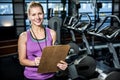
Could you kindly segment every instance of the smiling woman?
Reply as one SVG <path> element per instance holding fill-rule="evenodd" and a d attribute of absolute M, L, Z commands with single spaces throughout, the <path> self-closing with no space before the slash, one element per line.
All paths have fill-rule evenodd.
<path fill-rule="evenodd" d="M 44 11 L 42 5 L 38 2 L 36 2 L 32 1 L 28 6 L 27 10 L 28 20 L 29 18 L 31 25 L 30 23 L 30 28 L 26 31 L 20 34 L 18 41 L 18 48 L 19 60 L 21 65 L 25 66 L 24 74 L 27 79 L 30 80 L 28 79 L 34 80 L 32 79 L 37 80 L 45 80 L 54 76 L 55 74 L 55 72 L 45 73 L 39 73 L 37 72 L 38 66 L 39 65 L 42 54 L 42 51 L 45 47 L 54 45 L 56 41 L 56 32 L 53 30 L 47 27 L 44 27 L 43 25 L 44 15 Z M 65 70 L 67 67 L 67 63 L 63 61 L 59 60 L 61 61 L 55 66 L 62 70 Z"/>

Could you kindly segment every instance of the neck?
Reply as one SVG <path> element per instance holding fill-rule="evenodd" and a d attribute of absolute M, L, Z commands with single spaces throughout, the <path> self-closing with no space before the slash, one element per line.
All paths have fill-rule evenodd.
<path fill-rule="evenodd" d="M 41 27 L 31 26 L 31 28 L 32 36 L 37 39 L 41 39 L 45 38 L 45 32 L 43 27 Z"/>
<path fill-rule="evenodd" d="M 43 26 L 36 26 L 32 25 L 31 28 L 34 32 L 42 32 L 44 30 Z"/>

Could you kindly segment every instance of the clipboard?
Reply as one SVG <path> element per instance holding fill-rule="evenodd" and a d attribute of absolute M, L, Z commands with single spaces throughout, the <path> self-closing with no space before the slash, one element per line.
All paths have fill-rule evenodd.
<path fill-rule="evenodd" d="M 45 47 L 42 52 L 42 54 L 39 66 L 38 67 L 38 73 L 44 73 L 55 72 L 59 70 L 57 66 L 57 63 L 61 62 L 59 61 L 61 60 L 65 61 L 65 59 L 69 51 L 70 47 L 70 45 L 55 45 L 53 46 Z"/>

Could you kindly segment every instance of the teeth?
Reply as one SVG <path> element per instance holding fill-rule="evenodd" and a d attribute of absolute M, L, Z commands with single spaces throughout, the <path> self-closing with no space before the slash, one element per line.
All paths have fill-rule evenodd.
<path fill-rule="evenodd" d="M 38 23 L 41 21 L 36 21 Z"/>

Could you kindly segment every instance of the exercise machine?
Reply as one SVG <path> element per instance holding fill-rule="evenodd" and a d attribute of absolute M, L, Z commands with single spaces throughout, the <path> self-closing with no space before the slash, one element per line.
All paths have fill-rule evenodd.
<path fill-rule="evenodd" d="M 99 26 L 92 30 L 88 30 L 87 33 L 91 35 L 95 36 L 99 38 L 105 42 L 106 42 L 109 52 L 110 53 L 103 53 L 107 55 L 108 56 L 104 56 L 104 59 L 100 59 L 102 60 L 98 61 L 99 65 L 97 66 L 97 70 L 100 74 L 99 76 L 100 80 L 120 80 L 120 59 L 118 55 L 120 54 L 118 52 L 117 54 L 115 47 L 113 46 L 113 42 L 119 34 L 120 32 L 120 26 L 110 25 L 105 25 L 105 23 L 108 19 L 112 19 L 116 21 L 120 24 L 120 19 L 115 15 L 110 15 L 106 16 L 102 22 L 101 22 Z"/>
<path fill-rule="evenodd" d="M 83 80 L 87 80 L 94 74 L 96 67 L 96 61 L 90 56 L 86 55 L 82 55 L 81 52 L 82 52 L 80 46 L 79 46 L 74 42 L 76 42 L 75 33 L 74 35 L 74 30 L 78 28 L 77 27 L 82 23 L 78 23 L 80 22 L 79 19 L 81 16 L 80 14 L 80 17 L 76 17 L 70 16 L 66 17 L 63 24 L 64 24 L 64 28 L 65 27 L 69 30 L 70 30 L 71 35 L 72 39 L 72 42 L 74 43 L 69 43 L 69 44 L 71 47 L 70 52 L 66 59 L 69 64 L 68 70 L 69 72 L 69 78 L 73 80 L 79 79 Z M 80 31 L 84 31 L 88 26 L 87 25 Z"/>

